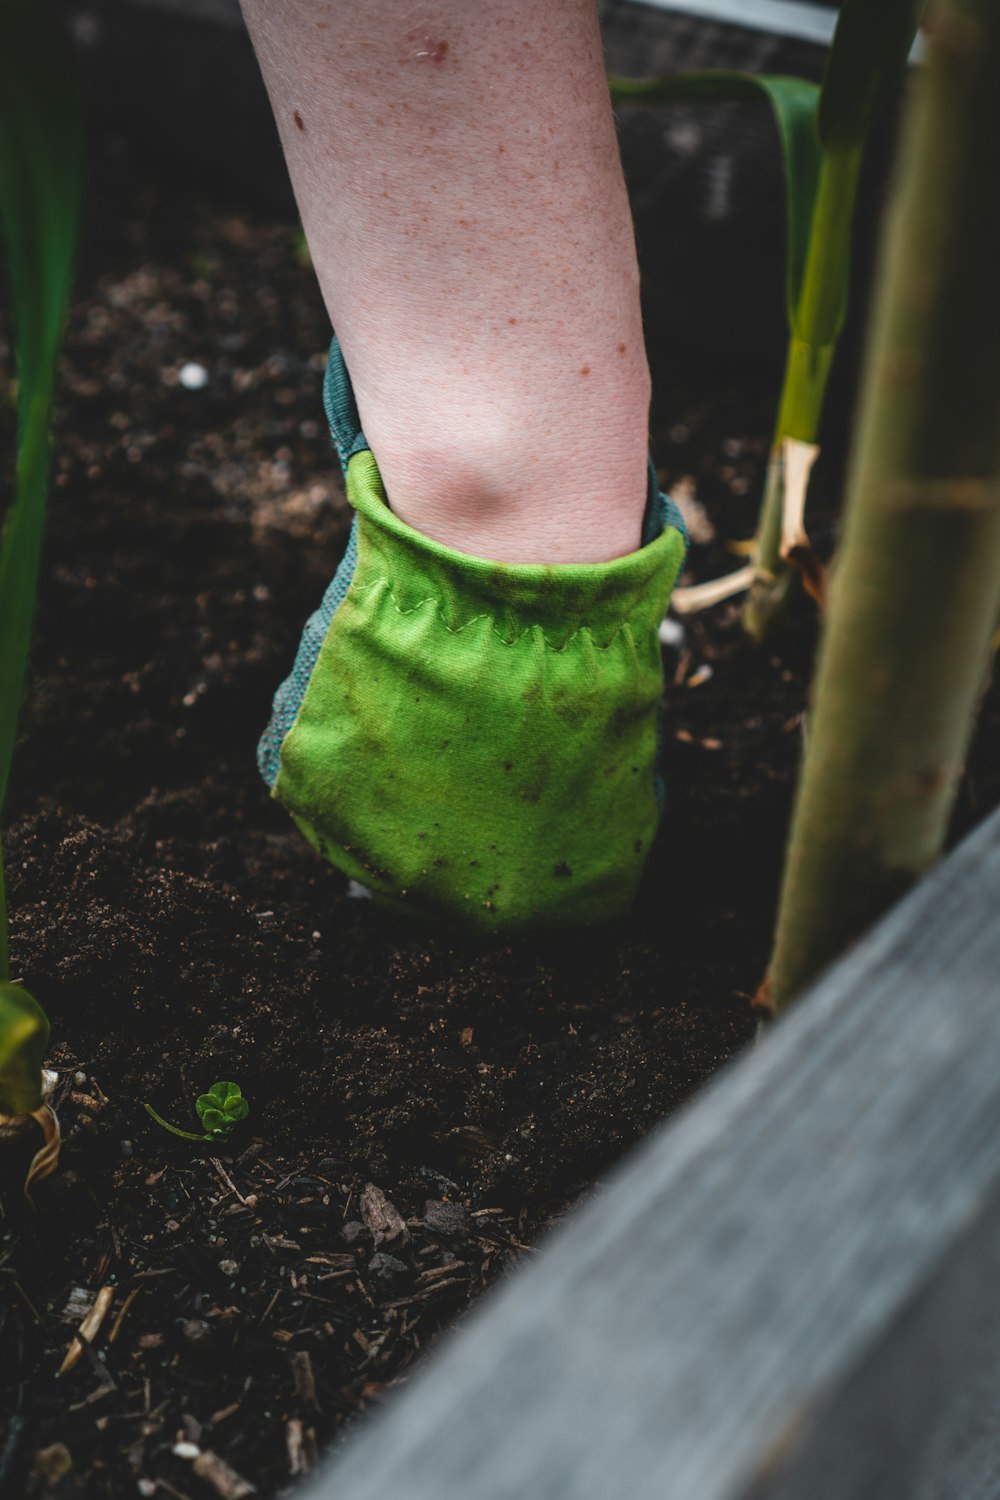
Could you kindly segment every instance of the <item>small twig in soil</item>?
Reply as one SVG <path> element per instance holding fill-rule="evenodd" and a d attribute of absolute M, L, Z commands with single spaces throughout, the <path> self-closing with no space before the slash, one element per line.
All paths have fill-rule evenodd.
<path fill-rule="evenodd" d="M 273 1310 L 279 1299 L 283 1290 L 280 1286 L 274 1293 L 267 1307 L 259 1320 L 261 1324 L 265 1323 Z"/>
<path fill-rule="evenodd" d="M 310 1354 L 305 1350 L 299 1350 L 290 1353 L 289 1357 L 291 1365 L 296 1396 L 307 1405 L 318 1411 L 320 1410 L 316 1392 L 315 1379 Z"/>
<path fill-rule="evenodd" d="M 160 1476 L 156 1477 L 155 1484 L 176 1500 L 191 1500 L 191 1497 L 176 1487 L 171 1482 Z"/>
<path fill-rule="evenodd" d="M 16 1290 L 26 1304 L 35 1320 L 40 1326 L 45 1321 L 31 1299 L 20 1284 L 19 1280 L 15 1277 L 13 1283 Z"/>
<path fill-rule="evenodd" d="M 207 1448 L 190 1466 L 199 1479 L 205 1479 L 223 1500 L 247 1500 L 247 1496 L 255 1496 L 257 1488 L 229 1467 L 225 1460 Z"/>
<path fill-rule="evenodd" d="M 97 1293 L 92 1306 L 71 1343 L 58 1372 L 60 1376 L 72 1369 L 79 1360 L 84 1350 L 84 1344 L 89 1345 L 99 1330 L 110 1308 L 114 1298 L 114 1288 L 106 1285 Z"/>
<path fill-rule="evenodd" d="M 68 1409 L 72 1412 L 80 1411 L 118 1389 L 117 1384 L 104 1364 L 88 1342 L 83 1347 L 92 1369 L 98 1380 L 98 1386 L 79 1402 L 71 1404 Z"/>
<path fill-rule="evenodd" d="M 242 1403 L 237 1401 L 211 1414 L 209 1421 L 210 1425 L 217 1426 L 230 1417 L 236 1414 L 241 1408 Z"/>
<path fill-rule="evenodd" d="M 138 1295 L 143 1289 L 140 1284 L 131 1289 L 117 1315 L 108 1337 L 108 1342 L 112 1344 L 116 1341 L 126 1314 Z"/>
<path fill-rule="evenodd" d="M 299 1419 L 289 1419 L 286 1424 L 286 1443 L 289 1459 L 289 1472 L 293 1477 L 310 1471 L 314 1466 L 316 1458 L 316 1435 L 314 1429 L 305 1427 Z"/>
<path fill-rule="evenodd" d="M 236 1186 L 218 1158 L 214 1157 L 209 1158 L 210 1163 L 225 1185 L 237 1198 L 246 1207 L 247 1201 Z"/>

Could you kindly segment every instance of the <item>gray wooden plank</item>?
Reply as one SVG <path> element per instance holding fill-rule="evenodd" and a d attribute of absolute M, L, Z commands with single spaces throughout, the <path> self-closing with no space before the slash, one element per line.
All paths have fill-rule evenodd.
<path fill-rule="evenodd" d="M 803 0 L 633 0 L 651 8 L 693 16 L 719 23 L 807 41 L 815 45 L 826 47 L 831 40 L 836 23 L 837 10 Z"/>
<path fill-rule="evenodd" d="M 308 1493 L 309 1500 L 370 1500 L 403 1489 L 412 1500 L 602 1500 L 622 1493 L 634 1500 L 907 1496 L 932 1462 L 952 1469 L 963 1400 L 972 1391 L 975 1416 L 989 1428 L 989 1415 L 975 1399 L 977 1334 L 996 1315 L 1000 1265 L 1000 1023 L 998 1015 L 1000 815 L 994 816 L 818 985 L 756 1052 L 738 1061 L 675 1120 L 651 1135 L 597 1195 L 440 1347 L 380 1417 L 363 1424 Z M 955 1494 L 995 1494 L 996 1443 L 987 1431 Z"/>
<path fill-rule="evenodd" d="M 653 9 L 695 17 L 723 25 L 764 32 L 774 36 L 804 41 L 826 49 L 832 40 L 837 21 L 837 6 L 810 3 L 806 0 L 628 0 Z M 923 57 L 922 41 L 918 35 L 911 50 L 910 63 L 918 63 Z"/>

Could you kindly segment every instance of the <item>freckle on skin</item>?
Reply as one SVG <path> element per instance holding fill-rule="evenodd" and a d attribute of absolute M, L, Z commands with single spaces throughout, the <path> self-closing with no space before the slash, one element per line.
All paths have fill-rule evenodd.
<path fill-rule="evenodd" d="M 301 131 L 305 130 L 303 119 L 301 114 L 298 110 L 294 110 L 293 116 L 296 127 Z"/>
<path fill-rule="evenodd" d="M 508 324 L 512 326 L 517 324 L 517 318 L 512 316 L 508 318 Z"/>
<path fill-rule="evenodd" d="M 626 345 L 624 342 L 620 342 L 617 347 L 617 351 L 619 355 L 623 355 L 626 351 Z"/>
<path fill-rule="evenodd" d="M 590 375 L 590 367 L 586 365 L 580 368 L 580 375 L 584 377 Z"/>

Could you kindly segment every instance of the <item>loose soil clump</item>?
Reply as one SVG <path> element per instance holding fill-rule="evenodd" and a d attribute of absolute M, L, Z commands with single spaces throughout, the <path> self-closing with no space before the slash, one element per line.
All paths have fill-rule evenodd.
<path fill-rule="evenodd" d="M 408 925 L 355 896 L 311 851 L 257 779 L 253 750 L 304 623 L 336 566 L 350 520 L 320 409 L 327 321 L 294 227 L 190 203 L 105 163 L 98 174 L 61 375 L 51 516 L 33 662 L 8 817 L 7 849 L 15 972 L 49 1010 L 65 1144 L 62 1172 L 39 1188 L 33 1214 L 18 1187 L 30 1146 L 0 1157 L 0 1494 L 56 1497 L 195 1496 L 290 1493 L 351 1416 L 383 1398 L 429 1342 L 534 1243 L 650 1127 L 672 1111 L 753 1035 L 748 1001 L 766 960 L 815 637 L 807 610 L 775 649 L 759 652 L 742 637 L 735 605 L 693 621 L 668 653 L 667 820 L 638 907 L 626 923 L 567 937 L 484 944 Z M 660 382 L 656 457 L 695 521 L 694 577 L 738 563 L 725 545 L 751 533 L 773 404 L 749 371 L 725 385 L 687 368 L 684 381 Z M 218 1150 L 179 1143 L 152 1124 L 142 1102 L 191 1130 L 194 1098 L 218 1079 L 235 1079 L 251 1103 L 251 1119 Z M 998 712 L 991 696 L 956 822 L 964 828 L 998 800 Z M 79 1325 L 105 1287 L 105 1319 L 60 1374 Z M 819 504 L 819 536 L 829 546 L 831 519 Z"/>

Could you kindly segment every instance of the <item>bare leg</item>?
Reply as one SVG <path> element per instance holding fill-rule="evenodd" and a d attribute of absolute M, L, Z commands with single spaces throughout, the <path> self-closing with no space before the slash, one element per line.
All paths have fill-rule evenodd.
<path fill-rule="evenodd" d="M 645 499 L 649 379 L 642 334 L 633 232 L 613 126 L 594 0 L 243 0 L 243 9 L 270 95 L 319 281 L 349 367 L 362 421 L 394 511 L 414 528 L 460 550 L 511 562 L 602 561 L 638 548 Z"/>

